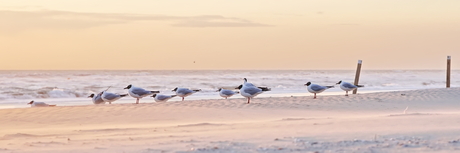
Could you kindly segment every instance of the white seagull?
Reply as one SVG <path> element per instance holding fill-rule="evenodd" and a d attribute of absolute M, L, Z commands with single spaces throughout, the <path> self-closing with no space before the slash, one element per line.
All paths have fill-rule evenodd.
<path fill-rule="evenodd" d="M 199 90 L 193 90 L 186 88 L 182 88 L 176 87 L 176 88 L 171 91 L 177 92 L 176 93 L 176 95 L 180 97 L 182 97 L 182 101 L 184 101 L 184 98 L 195 93 L 202 90 L 198 89 Z"/>
<path fill-rule="evenodd" d="M 92 98 L 93 105 L 94 104 L 105 104 L 105 101 L 101 98 L 102 92 L 96 95 L 94 94 L 92 94 L 89 96 L 88 97 L 88 98 Z"/>
<path fill-rule="evenodd" d="M 239 93 L 238 91 L 229 90 L 221 88 L 218 90 L 216 91 L 218 91 L 220 96 L 226 99 L 227 99 L 227 98 Z"/>
<path fill-rule="evenodd" d="M 351 91 L 360 87 L 365 87 L 362 85 L 354 85 L 350 83 L 341 81 L 340 81 L 336 84 L 340 84 L 340 88 L 345 91 L 346 91 L 345 97 L 346 96 L 348 96 L 348 91 Z"/>
<path fill-rule="evenodd" d="M 250 103 L 250 99 L 264 92 L 265 91 L 269 91 L 272 89 L 265 87 L 257 87 L 251 83 L 248 83 L 246 78 L 244 78 L 244 83 L 236 88 L 240 90 L 240 94 L 248 99 L 248 104 Z"/>
<path fill-rule="evenodd" d="M 176 95 L 166 95 L 154 94 L 150 97 L 153 97 L 156 102 L 165 102 L 172 98 L 178 96 Z"/>
<path fill-rule="evenodd" d="M 128 92 L 128 94 L 132 97 L 136 98 L 136 104 L 139 104 L 139 99 L 143 98 L 144 97 L 155 93 L 159 93 L 159 91 L 149 91 L 142 88 L 131 86 L 133 85 L 129 85 L 123 89 L 129 89 Z"/>
<path fill-rule="evenodd" d="M 33 100 L 28 103 L 29 104 L 32 106 L 30 107 L 53 107 L 57 105 L 50 105 L 43 102 L 34 102 Z"/>
<path fill-rule="evenodd" d="M 116 94 L 104 91 L 103 90 L 101 97 L 104 101 L 109 103 L 110 105 L 111 103 L 111 102 L 115 101 L 119 99 L 128 95 L 129 94 Z"/>
<path fill-rule="evenodd" d="M 316 94 L 319 93 L 320 93 L 326 90 L 327 89 L 335 87 L 333 86 L 323 86 L 315 84 L 310 83 L 312 82 L 308 82 L 304 85 L 307 86 L 307 90 L 311 93 L 314 93 L 314 99 L 316 99 Z"/>

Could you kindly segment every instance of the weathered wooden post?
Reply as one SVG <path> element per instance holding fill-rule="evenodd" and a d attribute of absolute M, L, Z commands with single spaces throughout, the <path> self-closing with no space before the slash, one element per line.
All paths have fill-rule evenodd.
<path fill-rule="evenodd" d="M 451 69 L 451 56 L 447 56 L 447 68 L 446 83 L 446 88 L 450 88 L 450 81 L 451 77 L 450 79 Z"/>
<path fill-rule="evenodd" d="M 355 77 L 354 84 L 354 85 L 358 85 L 360 74 L 362 62 L 362 60 L 358 60 L 358 63 Z M 357 89 L 355 89 L 354 91 L 353 89 L 353 94 L 356 94 L 357 93 Z"/>

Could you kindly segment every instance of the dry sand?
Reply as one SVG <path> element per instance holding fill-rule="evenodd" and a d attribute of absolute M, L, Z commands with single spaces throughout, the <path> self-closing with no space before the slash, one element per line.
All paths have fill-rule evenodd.
<path fill-rule="evenodd" d="M 36 108 L 6 109 L 0 110 L 0 153 L 19 152 L 41 153 L 58 152 L 105 152 L 109 153 L 134 152 L 144 153 L 155 152 L 321 152 L 460 152 L 460 88 L 452 88 L 360 94 L 347 97 L 340 95 L 325 96 L 318 93 L 318 99 L 312 99 L 313 96 L 276 98 L 254 98 L 251 104 L 247 104 L 245 99 L 211 100 L 153 103 L 98 105 Z M 407 106 L 409 107 L 404 115 Z"/>

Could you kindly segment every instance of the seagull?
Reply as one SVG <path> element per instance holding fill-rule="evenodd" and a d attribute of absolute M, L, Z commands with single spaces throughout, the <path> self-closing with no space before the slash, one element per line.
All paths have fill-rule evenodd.
<path fill-rule="evenodd" d="M 172 98 L 178 96 L 176 95 L 166 95 L 154 94 L 150 97 L 153 97 L 156 102 L 165 102 Z"/>
<path fill-rule="evenodd" d="M 319 93 L 320 93 L 326 90 L 327 89 L 335 87 L 333 86 L 323 86 L 315 84 L 310 83 L 312 82 L 308 82 L 304 85 L 307 86 L 307 90 L 311 93 L 314 93 L 314 99 L 316 99 L 316 94 Z"/>
<path fill-rule="evenodd" d="M 109 104 L 112 104 L 110 103 L 119 99 L 128 95 L 129 94 L 120 94 L 122 95 L 118 94 L 111 93 L 104 91 L 103 90 L 101 97 L 105 102 L 109 102 Z"/>
<path fill-rule="evenodd" d="M 53 107 L 57 105 L 50 105 L 43 102 L 34 102 L 33 100 L 31 101 L 28 103 L 26 103 L 31 105 L 31 107 Z"/>
<path fill-rule="evenodd" d="M 248 100 L 248 104 L 250 103 L 250 99 L 264 92 L 265 91 L 269 91 L 272 89 L 265 87 L 257 87 L 251 83 L 248 83 L 246 78 L 244 78 L 244 83 L 236 88 L 234 89 L 239 89 L 242 96 L 247 98 Z"/>
<path fill-rule="evenodd" d="M 105 101 L 101 98 L 102 92 L 96 95 L 94 94 L 92 94 L 89 96 L 88 97 L 88 98 L 92 98 L 93 103 L 96 104 L 105 104 Z"/>
<path fill-rule="evenodd" d="M 340 88 L 345 91 L 346 91 L 345 97 L 346 96 L 348 96 L 348 91 L 351 91 L 360 87 L 365 87 L 362 85 L 354 85 L 350 83 L 341 81 L 340 81 L 336 84 L 340 84 Z"/>
<path fill-rule="evenodd" d="M 190 95 L 199 91 L 201 91 L 200 89 L 196 90 L 192 90 L 187 88 L 182 88 L 177 87 L 171 91 L 173 91 L 177 93 L 175 94 L 180 97 L 182 97 L 182 101 L 184 101 L 184 98 Z"/>
<path fill-rule="evenodd" d="M 124 88 L 125 89 L 129 89 L 128 92 L 128 94 L 132 97 L 136 98 L 136 104 L 139 104 L 139 99 L 140 99 L 146 96 L 156 93 L 161 93 L 158 91 L 148 91 L 142 88 L 136 87 L 135 87 L 131 85 L 131 84 Z"/>
<path fill-rule="evenodd" d="M 229 90 L 221 88 L 218 90 L 217 91 L 219 92 L 220 96 L 225 98 L 226 100 L 227 98 L 239 93 L 237 90 L 236 92 L 232 90 Z"/>

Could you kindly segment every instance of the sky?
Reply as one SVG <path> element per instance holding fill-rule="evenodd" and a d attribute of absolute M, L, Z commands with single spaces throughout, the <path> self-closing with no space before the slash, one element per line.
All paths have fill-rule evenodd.
<path fill-rule="evenodd" d="M 452 56 L 452 69 L 460 68 L 460 62 L 455 62 L 460 56 L 460 1 L 456 0 L 372 0 L 248 0 L 167 0 L 64 0 L 0 0 L 0 70 L 202 70 L 244 70 L 248 69 L 279 70 L 355 69 L 358 60 L 363 60 L 363 69 L 446 69 L 446 56 Z"/>

